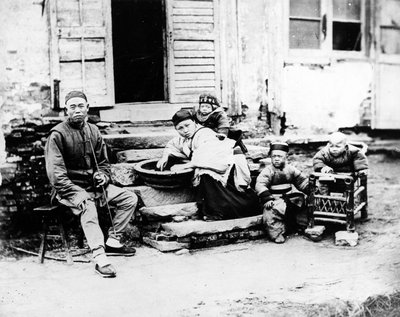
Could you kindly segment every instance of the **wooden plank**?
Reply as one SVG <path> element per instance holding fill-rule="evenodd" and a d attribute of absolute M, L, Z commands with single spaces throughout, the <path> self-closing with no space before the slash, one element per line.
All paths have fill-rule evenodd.
<path fill-rule="evenodd" d="M 175 86 L 177 88 L 182 88 L 201 87 L 215 87 L 215 80 L 187 80 L 183 81 L 176 81 Z"/>
<path fill-rule="evenodd" d="M 193 100 L 197 101 L 200 93 L 196 94 L 176 94 L 175 97 L 175 101 L 178 103 L 187 103 L 195 101 Z M 205 91 L 202 87 L 200 91 L 201 93 Z"/>
<path fill-rule="evenodd" d="M 215 70 L 215 66 L 213 65 L 187 65 L 183 66 L 176 66 L 175 69 L 175 74 L 182 73 L 205 73 L 214 72 Z"/>
<path fill-rule="evenodd" d="M 173 56 L 176 58 L 186 58 L 190 57 L 195 58 L 214 58 L 215 54 L 215 52 L 213 51 L 208 51 L 188 50 L 186 51 L 175 51 L 173 52 Z"/>
<path fill-rule="evenodd" d="M 195 31 L 201 34 L 203 34 L 212 33 L 214 29 L 214 24 L 212 23 L 174 23 L 173 26 L 173 30 Z"/>
<path fill-rule="evenodd" d="M 211 234 L 237 230 L 245 229 L 258 226 L 262 224 L 262 215 L 257 216 L 243 218 L 229 220 L 215 221 L 210 222 L 200 221 L 195 221 L 191 220 L 179 223 L 166 223 L 161 225 L 164 230 L 169 234 L 174 235 L 178 237 L 183 237 L 191 235 L 198 235 Z"/>
<path fill-rule="evenodd" d="M 176 89 L 176 92 L 177 96 L 182 95 L 189 95 L 198 96 L 194 99 L 196 99 L 196 103 L 200 94 L 203 93 L 214 93 L 215 91 L 215 87 L 210 88 L 198 87 L 192 87 L 190 88 L 182 88 Z"/>
<path fill-rule="evenodd" d="M 76 26 L 74 27 L 57 27 L 59 39 L 60 38 L 75 38 L 79 39 L 83 37 L 86 39 L 91 38 L 104 38 L 106 35 L 106 31 L 105 27 L 94 27 L 86 26 L 84 27 L 80 26 Z"/>
<path fill-rule="evenodd" d="M 177 15 L 175 16 L 182 15 L 201 16 L 213 16 L 213 9 L 207 8 L 174 8 L 173 11 L 173 15 Z"/>
<path fill-rule="evenodd" d="M 154 240 L 148 237 L 143 237 L 143 242 L 148 245 L 162 252 L 170 252 L 180 250 L 185 248 L 189 248 L 189 243 L 183 243 L 175 241 L 160 241 Z"/>
<path fill-rule="evenodd" d="M 107 95 L 106 75 L 105 62 L 103 61 L 89 61 L 85 63 L 86 88 L 85 90 L 90 94 L 102 94 Z"/>
<path fill-rule="evenodd" d="M 173 49 L 177 51 L 189 51 L 193 50 L 208 51 L 214 51 L 214 42 L 212 41 L 206 41 L 202 40 L 196 41 L 176 40 L 174 42 Z"/>
<path fill-rule="evenodd" d="M 209 23 L 213 24 L 214 22 L 213 16 L 209 16 L 189 15 L 175 15 L 172 17 L 174 23 Z"/>
<path fill-rule="evenodd" d="M 204 65 L 215 65 L 215 59 L 213 58 L 176 58 L 175 61 L 175 65 L 178 66 L 185 66 Z"/>
<path fill-rule="evenodd" d="M 137 149 L 131 150 L 121 151 L 116 154 L 118 162 L 122 163 L 123 162 L 138 162 L 144 160 L 157 158 L 161 158 L 164 149 L 162 148 L 159 149 Z"/>
<path fill-rule="evenodd" d="M 149 207 L 144 207 L 140 208 L 140 213 L 143 215 L 152 219 L 159 219 L 172 217 L 176 216 L 180 216 L 191 217 L 197 214 L 198 210 L 196 202 L 190 202 L 188 203 L 184 203 L 168 205 L 157 206 Z"/>
<path fill-rule="evenodd" d="M 205 8 L 212 9 L 213 7 L 213 2 L 211 1 L 179 1 L 175 0 L 174 2 L 173 0 L 173 7 L 176 8 Z"/>
<path fill-rule="evenodd" d="M 175 76 L 175 80 L 179 81 L 194 80 L 213 80 L 215 83 L 215 73 L 213 72 L 209 72 L 211 73 L 177 73 Z"/>
<path fill-rule="evenodd" d="M 157 189 L 147 186 L 135 186 L 131 187 L 126 187 L 127 189 L 132 191 L 140 196 L 145 206 L 148 207 L 158 206 L 165 205 L 170 205 L 182 203 L 193 202 L 194 200 L 194 191 L 190 188 L 181 188 L 164 190 L 162 189 Z"/>

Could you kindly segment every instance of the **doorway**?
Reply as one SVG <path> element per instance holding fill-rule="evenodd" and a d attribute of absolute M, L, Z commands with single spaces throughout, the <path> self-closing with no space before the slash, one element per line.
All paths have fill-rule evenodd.
<path fill-rule="evenodd" d="M 114 69 L 115 103 L 162 101 L 166 101 L 166 79 L 165 36 L 165 31 L 166 19 L 164 5 L 164 0 L 112 0 L 112 34 Z"/>

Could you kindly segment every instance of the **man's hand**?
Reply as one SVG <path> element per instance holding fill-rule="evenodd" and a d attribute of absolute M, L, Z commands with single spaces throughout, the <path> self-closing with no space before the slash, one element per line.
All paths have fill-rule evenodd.
<path fill-rule="evenodd" d="M 268 209 L 272 209 L 274 205 L 274 201 L 272 200 L 268 201 L 264 204 L 264 207 Z"/>
<path fill-rule="evenodd" d="M 333 173 L 333 169 L 332 168 L 328 166 L 324 166 L 321 170 L 321 173 Z"/>
<path fill-rule="evenodd" d="M 107 176 L 103 173 L 99 172 L 95 172 L 93 176 L 95 182 L 95 186 L 98 187 L 104 186 L 106 184 L 107 180 Z"/>
<path fill-rule="evenodd" d="M 88 201 L 84 200 L 78 205 L 78 208 L 83 212 L 85 212 L 87 208 L 87 202 Z"/>
<path fill-rule="evenodd" d="M 168 161 L 168 156 L 163 156 L 157 163 L 156 167 L 161 171 L 163 171 Z"/>
<path fill-rule="evenodd" d="M 369 169 L 364 169 L 357 172 L 358 177 L 359 176 L 368 176 L 369 171 L 367 170 Z"/>

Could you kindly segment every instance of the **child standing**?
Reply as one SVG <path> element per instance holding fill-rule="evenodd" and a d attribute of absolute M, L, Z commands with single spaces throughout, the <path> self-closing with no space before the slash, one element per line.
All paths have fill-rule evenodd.
<path fill-rule="evenodd" d="M 263 222 L 266 230 L 270 238 L 277 243 L 284 243 L 286 233 L 292 229 L 296 229 L 300 227 L 306 228 L 307 224 L 306 210 L 304 204 L 304 194 L 308 194 L 309 188 L 308 183 L 308 179 L 301 171 L 294 167 L 287 164 L 286 160 L 289 149 L 288 144 L 284 143 L 276 142 L 271 144 L 271 148 L 270 152 L 272 165 L 266 167 L 257 178 L 255 188 L 260 200 L 263 205 Z M 292 185 L 302 193 L 292 191 Z"/>

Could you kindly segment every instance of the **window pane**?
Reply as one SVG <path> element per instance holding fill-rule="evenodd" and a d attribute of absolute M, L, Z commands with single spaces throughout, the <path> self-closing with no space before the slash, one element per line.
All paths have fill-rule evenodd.
<path fill-rule="evenodd" d="M 333 18 L 335 19 L 356 20 L 360 20 L 361 14 L 361 1 L 359 0 L 334 0 L 333 3 Z"/>
<path fill-rule="evenodd" d="M 381 9 L 381 25 L 390 26 L 399 26 L 400 24 L 400 0 L 387 0 L 382 2 Z"/>
<path fill-rule="evenodd" d="M 290 20 L 290 32 L 289 47 L 292 48 L 299 49 L 297 48 L 305 49 L 309 48 L 316 49 L 320 48 L 320 21 Z"/>
<path fill-rule="evenodd" d="M 400 54 L 400 29 L 381 28 L 381 52 L 387 54 Z"/>
<path fill-rule="evenodd" d="M 320 11 L 320 0 L 291 0 L 290 3 L 290 16 L 305 17 L 318 17 L 318 19 L 321 15 Z"/>
<path fill-rule="evenodd" d="M 353 23 L 333 22 L 333 50 L 357 51 L 361 50 L 361 23 Z"/>

